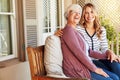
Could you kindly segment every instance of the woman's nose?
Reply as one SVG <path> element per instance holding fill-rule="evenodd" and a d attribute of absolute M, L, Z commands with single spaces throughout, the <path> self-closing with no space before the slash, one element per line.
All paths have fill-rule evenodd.
<path fill-rule="evenodd" d="M 78 12 L 76 12 L 76 15 L 80 15 L 80 13 Z"/>

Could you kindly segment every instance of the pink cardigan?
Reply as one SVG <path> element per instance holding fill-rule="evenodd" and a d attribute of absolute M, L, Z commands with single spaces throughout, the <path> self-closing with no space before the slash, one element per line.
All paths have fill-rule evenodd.
<path fill-rule="evenodd" d="M 82 38 L 81 39 L 82 35 L 80 37 L 80 32 L 79 34 L 76 30 L 69 26 L 66 26 L 63 30 L 63 36 L 61 38 L 61 44 L 63 56 L 63 71 L 66 76 L 71 77 L 78 77 L 89 78 L 91 77 L 90 74 L 89 70 L 94 72 L 97 67 L 93 64 L 92 59 L 91 61 L 88 57 L 90 56 L 95 58 L 102 59 L 106 59 L 106 53 L 104 54 L 99 53 L 91 50 L 89 50 L 89 56 L 86 55 L 86 46 Z"/>

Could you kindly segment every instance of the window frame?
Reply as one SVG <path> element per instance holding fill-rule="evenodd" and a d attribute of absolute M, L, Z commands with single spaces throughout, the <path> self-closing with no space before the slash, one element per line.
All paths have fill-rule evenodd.
<path fill-rule="evenodd" d="M 57 29 L 65 27 L 64 26 L 64 0 L 57 0 L 57 3 L 56 3 L 58 6 L 56 7 L 60 7 L 56 9 L 59 9 L 59 14 L 58 12 L 57 18 L 59 22 L 55 21 L 58 23 L 56 26 L 54 22 L 55 20 L 54 9 L 53 9 L 55 5 L 55 3 L 52 3 L 55 2 L 50 0 L 50 8 L 49 6 L 50 10 L 50 13 L 47 7 L 47 12 L 49 12 L 49 14 L 47 13 L 48 14 L 47 17 L 50 17 L 46 20 L 48 24 L 47 25 L 48 25 L 50 24 L 48 23 L 53 23 L 51 24 L 50 25 L 51 26 L 47 26 L 45 27 L 43 23 L 44 21 L 43 22 L 44 18 L 43 16 L 45 16 L 44 13 L 43 8 L 44 10 L 44 5 L 43 0 L 41 0 L 41 2 L 38 0 L 37 1 L 37 18 L 39 23 L 38 24 L 38 29 L 36 30 L 39 30 L 37 34 L 38 38 L 38 40 L 36 41 L 38 41 L 37 45 L 44 45 L 45 43 L 45 39 L 46 41 L 47 36 L 54 34 L 54 33 Z M 47 30 L 45 33 L 44 30 Z"/>
<path fill-rule="evenodd" d="M 17 54 L 17 46 L 18 45 L 14 44 L 17 40 L 16 37 L 16 33 L 15 35 L 16 31 L 16 27 L 15 16 L 16 18 L 15 13 L 15 0 L 12 0 L 12 12 L 0 12 L 0 15 L 3 16 L 10 16 L 10 21 L 11 25 L 9 26 L 13 26 L 15 27 L 11 27 L 11 36 L 12 42 L 11 40 L 12 44 L 10 45 L 14 46 L 12 48 L 12 54 L 11 55 L 3 56 L 0 57 L 0 61 L 8 60 L 9 59 L 16 58 L 17 57 L 16 52 Z"/>
<path fill-rule="evenodd" d="M 14 21 L 11 22 L 11 25 L 15 24 L 13 25 L 15 25 L 14 29 L 11 30 L 15 32 L 13 33 L 12 37 L 13 35 L 12 39 L 13 37 L 12 44 L 13 45 L 14 45 L 13 49 L 11 49 L 15 52 L 13 53 L 14 55 L 7 56 L 6 58 L 4 57 L 0 62 L 0 67 L 4 61 L 4 64 L 8 66 L 10 65 L 13 65 L 13 61 L 17 61 L 16 62 L 15 64 L 20 61 L 24 62 L 25 60 L 26 62 L 25 51 L 25 42 L 24 38 L 25 40 L 24 35 L 24 29 L 23 14 L 23 0 L 16 0 L 18 1 L 14 0 L 13 0 L 14 6 L 13 4 L 14 9 L 13 7 L 13 13 L 8 13 L 10 14 L 6 13 L 3 14 L 7 15 L 5 14 L 9 15 L 11 14 L 15 15 L 11 18 L 14 18 Z"/>

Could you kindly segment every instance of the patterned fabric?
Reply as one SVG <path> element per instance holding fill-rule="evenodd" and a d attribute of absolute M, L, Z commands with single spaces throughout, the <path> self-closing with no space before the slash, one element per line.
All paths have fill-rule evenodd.
<path fill-rule="evenodd" d="M 99 40 L 96 34 L 96 33 L 92 36 L 89 35 L 85 29 L 85 28 L 78 26 L 77 29 L 80 33 L 82 33 L 90 48 L 95 51 L 101 51 L 103 53 L 107 52 L 105 51 L 108 50 L 108 44 L 106 36 L 106 29 L 103 27 L 101 28 L 102 30 L 101 40 L 100 38 Z"/>
<path fill-rule="evenodd" d="M 52 35 L 50 36 L 48 36 L 45 42 L 45 46 L 44 57 L 44 62 L 47 74 L 47 76 L 55 77 L 59 77 L 64 78 L 66 77 L 63 72 L 62 67 L 62 63 L 63 57 L 61 49 L 61 45 L 59 37 Z"/>

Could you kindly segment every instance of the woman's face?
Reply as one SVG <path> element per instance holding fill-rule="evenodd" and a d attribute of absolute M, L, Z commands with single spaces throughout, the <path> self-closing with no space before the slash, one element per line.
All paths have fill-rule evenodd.
<path fill-rule="evenodd" d="M 85 13 L 84 17 L 86 22 L 89 23 L 93 23 L 95 19 L 95 14 L 92 8 L 90 7 L 86 7 L 85 12 Z"/>
<path fill-rule="evenodd" d="M 80 10 L 76 10 L 74 11 L 70 11 L 68 15 L 68 20 L 67 21 L 68 23 L 72 23 L 73 25 L 77 25 L 79 22 L 81 17 Z"/>

